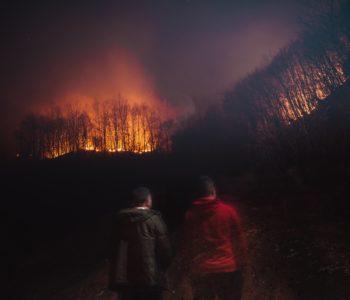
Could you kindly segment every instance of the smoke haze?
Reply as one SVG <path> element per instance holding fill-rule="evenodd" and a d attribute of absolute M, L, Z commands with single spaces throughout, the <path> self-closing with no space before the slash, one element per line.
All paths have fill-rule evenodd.
<path fill-rule="evenodd" d="M 52 103 L 69 100 L 70 95 L 77 95 L 83 98 L 103 99 L 121 94 L 134 102 L 158 103 L 164 101 L 182 114 L 193 113 L 217 101 L 222 93 L 249 72 L 258 67 L 296 36 L 298 29 L 297 4 L 290 1 L 181 1 L 99 1 L 92 4 L 85 1 L 62 2 L 14 4 L 3 8 L 2 29 L 4 38 L 1 59 L 1 117 L 2 139 L 8 144 L 15 128 L 26 113 Z"/>

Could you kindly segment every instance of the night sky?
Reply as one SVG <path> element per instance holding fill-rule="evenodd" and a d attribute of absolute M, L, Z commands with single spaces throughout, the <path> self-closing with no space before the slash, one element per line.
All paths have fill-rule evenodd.
<path fill-rule="evenodd" d="M 221 94 L 249 72 L 261 66 L 281 48 L 295 38 L 299 29 L 299 19 L 302 9 L 297 1 L 278 0 L 256 1 L 215 1 L 191 0 L 129 1 L 57 1 L 27 1 L 23 3 L 13 1 L 9 4 L 1 4 L 1 29 L 2 33 L 1 54 L 1 95 L 0 99 L 1 139 L 7 149 L 11 148 L 13 132 L 24 114 L 53 102 L 69 101 L 73 97 L 106 99 L 120 93 L 133 101 L 155 102 L 164 100 L 184 114 L 193 113 L 219 99 Z"/>

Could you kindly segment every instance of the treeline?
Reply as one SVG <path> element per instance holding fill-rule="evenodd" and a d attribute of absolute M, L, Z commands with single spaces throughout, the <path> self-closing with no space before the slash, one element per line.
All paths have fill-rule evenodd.
<path fill-rule="evenodd" d="M 269 65 L 253 73 L 237 84 L 235 88 L 227 93 L 224 100 L 224 106 L 231 119 L 241 118 L 241 122 L 248 122 L 249 127 L 256 133 L 257 137 L 265 139 L 275 135 L 280 128 L 297 120 L 301 125 L 303 117 L 311 113 L 320 101 L 327 97 L 348 79 L 346 72 L 349 64 L 350 44 L 350 31 L 344 24 L 346 16 L 345 7 L 341 5 L 336 12 L 335 7 L 321 15 L 319 20 L 312 20 L 311 29 L 306 32 L 295 42 L 288 47 L 282 49 Z"/>
<path fill-rule="evenodd" d="M 313 13 L 305 21 L 305 32 L 294 42 L 280 51 L 267 65 L 248 75 L 225 94 L 222 107 L 214 114 L 212 110 L 205 116 L 192 122 L 188 128 L 183 130 L 177 135 L 174 146 L 178 149 L 189 149 L 192 140 L 197 140 L 197 144 L 211 145 L 211 153 L 203 147 L 203 155 L 211 156 L 215 150 L 222 157 L 235 156 L 235 160 L 238 164 L 256 159 L 278 162 L 278 156 L 284 156 L 284 159 L 292 159 L 297 160 L 299 156 L 318 149 L 320 145 L 316 143 L 312 135 L 322 128 L 323 119 L 315 118 L 311 120 L 309 116 L 315 113 L 319 104 L 347 81 L 349 77 L 350 39 L 350 28 L 349 23 L 350 7 L 347 1 L 328 1 L 327 4 L 315 2 Z M 203 135 L 201 128 L 208 128 L 209 135 Z"/>
<path fill-rule="evenodd" d="M 150 106 L 137 104 L 131 105 L 125 98 L 120 97 L 106 101 L 97 101 L 86 109 L 67 107 L 52 107 L 49 114 L 29 114 L 22 122 L 16 134 L 19 156 L 39 158 L 54 158 L 69 153 L 81 151 L 114 152 L 127 152 L 140 153 L 156 151 L 170 151 L 171 145 L 170 135 L 173 129 L 173 121 L 166 118 L 163 113 Z"/>

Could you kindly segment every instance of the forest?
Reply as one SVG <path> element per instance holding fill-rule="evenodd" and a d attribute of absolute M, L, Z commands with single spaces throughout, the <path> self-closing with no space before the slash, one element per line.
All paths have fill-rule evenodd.
<path fill-rule="evenodd" d="M 212 157 L 212 151 L 205 146 L 208 142 L 215 146 L 215 150 L 223 160 L 234 160 L 237 167 L 242 166 L 241 171 L 250 167 L 265 165 L 269 168 L 286 168 L 300 166 L 303 162 L 327 156 L 329 158 L 337 153 L 347 142 L 350 132 L 347 112 L 349 111 L 348 92 L 348 81 L 350 74 L 350 25 L 348 19 L 350 7 L 346 2 L 331 1 L 320 4 L 317 8 L 313 7 L 312 14 L 303 21 L 304 30 L 294 42 L 279 51 L 273 58 L 225 92 L 221 105 L 214 106 L 204 115 L 188 120 L 174 137 L 174 149 L 182 153 L 192 152 L 194 145 L 202 145 L 199 149 L 206 158 Z M 337 135 L 338 141 L 333 140 Z"/>
<path fill-rule="evenodd" d="M 215 180 L 219 199 L 237 206 L 249 245 L 249 264 L 245 271 L 244 300 L 276 299 L 291 300 L 350 300 L 349 183 L 350 149 L 350 2 L 341 0 L 304 1 L 311 3 L 310 12 L 300 20 L 302 30 L 297 37 L 258 67 L 223 92 L 221 98 L 205 112 L 180 119 L 152 104 L 137 104 L 122 95 L 103 100 L 99 99 L 87 106 L 53 105 L 43 112 L 35 111 L 24 118 L 15 133 L 17 148 L 15 160 L 2 163 L 0 170 L 3 179 L 4 195 L 10 195 L 4 203 L 5 217 L 4 236 L 5 244 L 4 266 L 7 282 L 6 299 L 42 300 L 115 299 L 107 289 L 109 230 L 115 212 L 129 205 L 130 191 L 139 185 L 151 188 L 155 208 L 163 213 L 175 251 L 181 243 L 180 231 L 186 211 L 193 200 L 192 181 L 200 175 L 209 175 Z M 168 273 L 170 286 L 166 299 L 192 299 L 189 279 L 180 271 L 183 263 L 177 255 Z"/>
<path fill-rule="evenodd" d="M 161 111 L 144 104 L 130 104 L 126 98 L 119 97 L 101 102 L 97 100 L 87 109 L 70 106 L 66 107 L 52 106 L 48 114 L 29 114 L 22 122 L 16 134 L 18 149 L 18 157 L 32 157 L 41 159 L 48 158 L 55 158 L 70 153 L 81 151 L 108 152 L 131 152 L 140 154 L 145 152 L 160 151 L 170 151 L 170 138 L 173 125 L 172 120 L 165 119 Z"/>
<path fill-rule="evenodd" d="M 209 141 L 216 146 L 215 156 L 233 159 L 239 164 L 243 161 L 273 161 L 278 164 L 291 160 L 295 162 L 322 149 L 319 135 L 323 127 L 332 128 L 329 118 L 319 116 L 324 104 L 349 78 L 350 31 L 348 22 L 349 4 L 342 1 L 331 1 L 318 6 L 303 22 L 303 31 L 295 41 L 281 50 L 261 67 L 251 73 L 225 92 L 220 103 L 212 107 L 204 114 L 196 114 L 184 120 L 175 120 L 154 106 L 143 104 L 131 104 L 126 97 L 120 96 L 104 101 L 96 101 L 87 108 L 75 108 L 71 105 L 58 107 L 52 106 L 46 114 L 32 113 L 25 118 L 16 132 L 17 148 L 17 157 L 54 158 L 69 153 L 83 151 L 108 152 L 131 152 L 135 153 L 154 152 L 172 152 L 185 155 L 194 151 L 200 156 L 206 149 L 205 144 Z M 338 110 L 345 112 L 347 105 L 343 100 L 343 107 Z"/>

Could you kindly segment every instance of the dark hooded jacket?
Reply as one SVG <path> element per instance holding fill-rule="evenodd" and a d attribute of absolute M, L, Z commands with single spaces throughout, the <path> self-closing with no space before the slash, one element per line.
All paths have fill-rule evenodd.
<path fill-rule="evenodd" d="M 171 249 L 166 226 L 162 219 L 161 214 L 157 211 L 149 209 L 140 209 L 132 208 L 118 212 L 116 216 L 113 228 L 110 262 L 110 269 L 109 286 L 111 290 L 119 290 L 124 287 L 166 288 L 166 284 L 165 271 L 170 264 L 171 256 Z"/>

